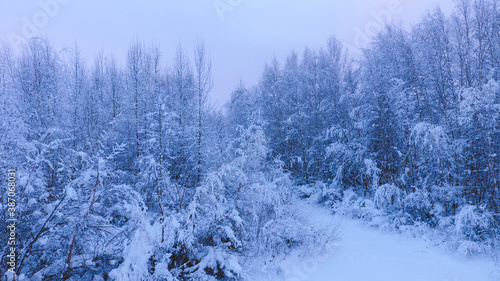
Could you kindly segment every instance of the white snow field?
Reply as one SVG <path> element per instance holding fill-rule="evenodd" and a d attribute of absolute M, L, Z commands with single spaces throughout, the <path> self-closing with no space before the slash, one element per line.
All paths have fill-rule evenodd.
<path fill-rule="evenodd" d="M 294 255 L 284 260 L 281 265 L 286 281 L 292 281 L 448 281 L 485 281 L 494 280 L 495 265 L 491 258 L 485 257 L 470 259 L 461 259 L 438 248 L 421 239 L 405 237 L 399 234 L 386 232 L 363 225 L 362 222 L 330 214 L 326 208 L 305 203 L 299 203 L 304 205 L 304 210 L 309 213 L 311 218 L 319 224 L 328 224 L 333 222 L 338 224 L 337 238 L 330 244 L 326 253 L 316 257 L 301 257 Z"/>

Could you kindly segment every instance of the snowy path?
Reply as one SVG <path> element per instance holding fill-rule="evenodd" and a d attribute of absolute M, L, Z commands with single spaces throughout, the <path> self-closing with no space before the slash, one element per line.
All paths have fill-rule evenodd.
<path fill-rule="evenodd" d="M 328 223 L 332 221 L 339 223 L 338 239 L 334 241 L 335 247 L 330 253 L 319 257 L 302 259 L 296 256 L 286 260 L 283 265 L 287 276 L 286 280 L 295 281 L 397 281 L 482 281 L 493 280 L 489 277 L 494 268 L 493 262 L 486 258 L 482 258 L 474 260 L 462 260 L 445 253 L 440 249 L 430 246 L 424 241 L 420 239 L 408 238 L 401 235 L 380 231 L 363 225 L 358 221 L 331 215 L 325 208 L 304 204 L 306 210 L 319 223 Z"/>

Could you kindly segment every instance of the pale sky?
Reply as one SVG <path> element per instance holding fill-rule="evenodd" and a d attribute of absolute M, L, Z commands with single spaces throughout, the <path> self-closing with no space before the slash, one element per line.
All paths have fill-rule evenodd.
<path fill-rule="evenodd" d="M 440 6 L 446 14 L 450 14 L 453 7 L 452 0 L 311 0 L 149 0 L 137 1 L 115 0 L 0 0 L 0 41 L 15 46 L 20 39 L 34 35 L 47 37 L 58 50 L 78 44 L 88 64 L 92 64 L 94 55 L 103 49 L 106 54 L 112 54 L 124 64 L 126 52 L 132 41 L 137 38 L 149 45 L 153 43 L 160 46 L 165 64 L 171 64 L 177 45 L 181 44 L 187 53 L 192 53 L 193 45 L 197 38 L 204 40 L 212 60 L 215 86 L 211 94 L 211 100 L 220 106 L 226 101 L 241 79 L 249 86 L 258 82 L 265 64 L 275 57 L 282 62 L 291 51 L 301 53 L 306 46 L 315 50 L 325 46 L 328 38 L 334 35 L 354 53 L 381 26 L 380 22 L 389 21 L 412 23 L 417 22 L 426 11 Z"/>

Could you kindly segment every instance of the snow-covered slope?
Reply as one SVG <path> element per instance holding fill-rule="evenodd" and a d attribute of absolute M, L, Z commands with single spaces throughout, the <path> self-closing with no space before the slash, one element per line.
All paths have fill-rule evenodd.
<path fill-rule="evenodd" d="M 398 234 L 385 232 L 363 225 L 362 222 L 330 214 L 325 208 L 315 205 L 299 202 L 303 205 L 302 209 L 310 214 L 310 218 L 319 224 L 333 222 L 338 223 L 338 237 L 323 254 L 315 257 L 300 257 L 296 255 L 288 258 L 281 264 L 284 270 L 285 280 L 296 281 L 352 281 L 473 281 L 493 280 L 494 263 L 486 257 L 465 260 L 457 258 L 441 249 L 431 246 L 426 242 L 420 239 L 404 237 Z"/>

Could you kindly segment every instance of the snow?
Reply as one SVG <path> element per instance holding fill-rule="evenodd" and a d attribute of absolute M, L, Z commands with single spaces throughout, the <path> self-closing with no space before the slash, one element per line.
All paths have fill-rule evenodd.
<path fill-rule="evenodd" d="M 44 237 L 43 237 L 39 239 L 38 238 L 38 243 L 40 246 L 44 246 L 48 244 L 47 243 L 49 240 L 47 236 L 46 236 Z"/>
<path fill-rule="evenodd" d="M 302 257 L 296 254 L 291 256 L 281 263 L 286 281 L 320 281 L 325 280 L 354 281 L 364 280 L 377 281 L 470 281 L 483 281 L 493 280 L 491 276 L 495 269 L 493 261 L 487 257 L 477 257 L 473 259 L 461 259 L 440 249 L 429 245 L 429 243 L 421 239 L 406 237 L 400 234 L 384 232 L 365 225 L 360 221 L 330 214 L 326 208 L 320 206 L 299 202 L 305 212 L 310 213 L 310 217 L 320 223 L 330 223 L 332 220 L 339 224 L 338 239 L 326 246 L 327 251 L 312 257 Z"/>
<path fill-rule="evenodd" d="M 31 198 L 28 200 L 28 204 L 29 206 L 37 204 L 37 200 L 35 198 Z"/>
<path fill-rule="evenodd" d="M 67 187 L 66 192 L 67 198 L 70 199 L 75 199 L 77 198 L 77 194 L 73 187 Z"/>
<path fill-rule="evenodd" d="M 27 185 L 26 188 L 25 192 L 29 194 L 29 193 L 33 193 L 34 191 L 34 189 L 32 185 Z"/>

